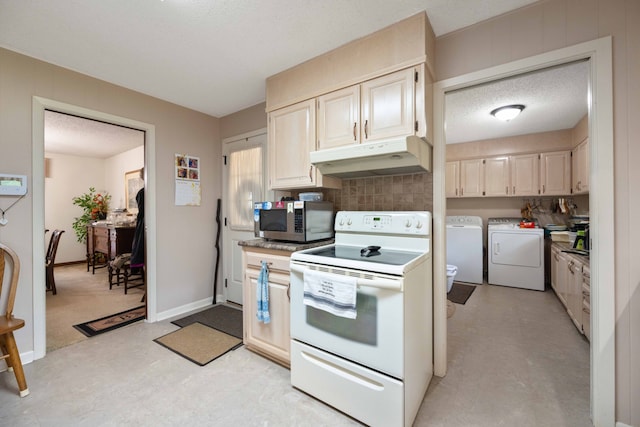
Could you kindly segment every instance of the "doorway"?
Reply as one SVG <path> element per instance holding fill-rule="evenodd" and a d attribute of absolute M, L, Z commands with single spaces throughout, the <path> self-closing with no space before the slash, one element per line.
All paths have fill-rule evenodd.
<path fill-rule="evenodd" d="M 113 230 L 118 237 L 117 251 L 131 252 L 131 241 L 136 219 L 134 198 L 136 189 L 132 193 L 124 183 L 138 183 L 140 169 L 144 164 L 144 132 L 91 119 L 45 110 L 45 223 L 50 235 L 56 230 L 63 230 L 54 261 L 57 293 L 47 292 L 47 352 L 88 339 L 85 335 L 76 330 L 73 325 L 121 312 L 139 306 L 143 289 L 139 287 L 124 295 L 122 284 L 112 280 L 105 262 L 90 266 L 88 250 L 94 245 L 87 226 L 95 220 L 110 221 L 120 227 Z M 89 212 L 92 195 L 106 202 L 105 217 L 100 218 Z"/>
<path fill-rule="evenodd" d="M 256 131 L 223 140 L 223 156 L 225 163 L 223 170 L 223 215 L 224 219 L 223 238 L 223 274 L 225 286 L 223 292 L 224 301 L 242 305 L 243 295 L 243 285 L 242 248 L 238 245 L 239 241 L 254 239 L 253 203 L 265 200 L 266 168 L 266 147 L 267 137 L 266 128 Z"/>
<path fill-rule="evenodd" d="M 45 281 L 43 264 L 45 251 L 42 231 L 45 227 L 44 211 L 45 207 L 44 198 L 44 149 L 45 109 L 139 130 L 144 132 L 145 182 L 147 186 L 145 193 L 145 212 L 147 252 L 146 256 L 147 262 L 147 320 L 153 322 L 157 320 L 156 305 L 156 208 L 155 175 L 156 171 L 155 158 L 155 126 L 153 125 L 52 100 L 33 96 L 32 146 L 33 150 L 33 209 L 34 213 L 33 224 L 33 261 L 34 329 L 34 360 L 46 356 L 46 297 L 41 287 Z"/>
<path fill-rule="evenodd" d="M 591 222 L 593 227 L 591 261 L 592 271 L 591 280 L 592 329 L 591 352 L 591 405 L 592 419 L 595 425 L 613 425 L 615 409 L 615 348 L 611 343 L 615 328 L 614 291 L 600 284 L 615 283 L 614 265 L 615 241 L 613 226 L 613 165 L 612 58 L 611 37 L 599 39 L 438 82 L 434 88 L 434 284 L 434 303 L 435 321 L 434 336 L 436 352 L 434 359 L 436 375 L 446 375 L 446 287 L 445 218 L 446 214 L 445 175 L 446 150 L 445 143 L 444 99 L 447 92 L 491 81 L 582 59 L 589 59 L 590 68 L 589 113 L 590 161 L 590 206 Z"/>

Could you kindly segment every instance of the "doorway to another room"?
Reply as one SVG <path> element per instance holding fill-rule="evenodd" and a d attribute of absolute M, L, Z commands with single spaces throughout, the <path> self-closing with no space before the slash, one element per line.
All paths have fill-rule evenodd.
<path fill-rule="evenodd" d="M 34 359 L 43 358 L 47 351 L 72 343 L 75 339 L 56 337 L 58 326 L 76 332 L 72 325 L 89 321 L 137 306 L 147 307 L 147 319 L 155 321 L 155 225 L 155 192 L 150 184 L 155 174 L 155 127 L 148 124 L 34 96 L 33 101 L 33 183 L 42 182 L 41 186 L 33 185 L 34 212 L 43 212 L 34 215 L 33 268 L 34 298 Z M 89 194 L 94 187 L 94 193 L 108 191 L 111 195 L 111 208 L 125 209 L 128 198 L 125 187 L 127 173 L 138 171 L 144 167 L 144 181 L 146 189 L 145 216 L 147 249 L 145 265 L 146 278 L 145 282 L 146 294 L 142 303 L 142 296 L 145 292 L 142 287 L 129 289 L 125 297 L 122 283 L 110 289 L 108 268 L 93 269 L 87 262 L 87 244 L 76 235 L 71 224 L 82 213 L 72 201 L 74 197 Z M 63 153 L 63 148 L 48 150 L 45 144 L 45 135 L 48 139 L 54 126 L 49 127 L 56 119 L 92 126 L 103 127 L 105 133 L 113 132 L 110 139 L 91 144 L 91 138 L 84 139 L 84 144 L 71 149 L 71 154 Z M 58 294 L 44 291 L 44 253 L 49 237 L 42 238 L 44 228 L 65 230 L 59 244 L 54 275 Z M 124 143 L 117 148 L 122 139 L 113 136 L 122 133 L 135 135 L 134 142 Z M 73 312 L 82 317 L 54 320 L 56 314 Z"/>

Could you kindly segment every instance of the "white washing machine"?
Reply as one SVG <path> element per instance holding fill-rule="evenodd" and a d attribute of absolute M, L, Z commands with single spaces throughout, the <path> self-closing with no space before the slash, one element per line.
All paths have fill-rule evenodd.
<path fill-rule="evenodd" d="M 544 280 L 544 228 L 520 228 L 520 218 L 488 218 L 488 283 L 498 285 L 543 291 L 545 287 Z"/>
<path fill-rule="evenodd" d="M 447 264 L 457 266 L 457 272 L 454 280 L 457 281 L 479 284 L 483 284 L 483 225 L 482 218 L 477 216 L 446 216 Z"/>

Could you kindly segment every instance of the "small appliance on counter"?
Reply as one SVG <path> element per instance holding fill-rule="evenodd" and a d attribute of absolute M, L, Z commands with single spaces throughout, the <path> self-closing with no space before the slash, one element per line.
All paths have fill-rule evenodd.
<path fill-rule="evenodd" d="M 334 234 L 334 218 L 333 203 L 324 201 L 280 200 L 282 201 L 268 201 L 254 203 L 254 212 L 255 236 L 269 240 L 274 240 L 292 242 L 309 242 L 333 238 Z"/>

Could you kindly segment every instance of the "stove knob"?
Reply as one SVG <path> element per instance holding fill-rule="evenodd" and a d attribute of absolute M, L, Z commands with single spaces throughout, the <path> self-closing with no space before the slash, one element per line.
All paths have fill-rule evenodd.
<path fill-rule="evenodd" d="M 347 221 L 347 225 L 351 226 L 352 224 L 352 220 L 349 218 Z"/>
<path fill-rule="evenodd" d="M 419 220 L 416 225 L 416 229 L 418 229 L 418 230 L 422 228 L 422 224 Z"/>
<path fill-rule="evenodd" d="M 413 225 L 412 224 L 411 220 L 407 220 L 405 224 L 406 229 L 407 228 L 409 228 Z"/>

